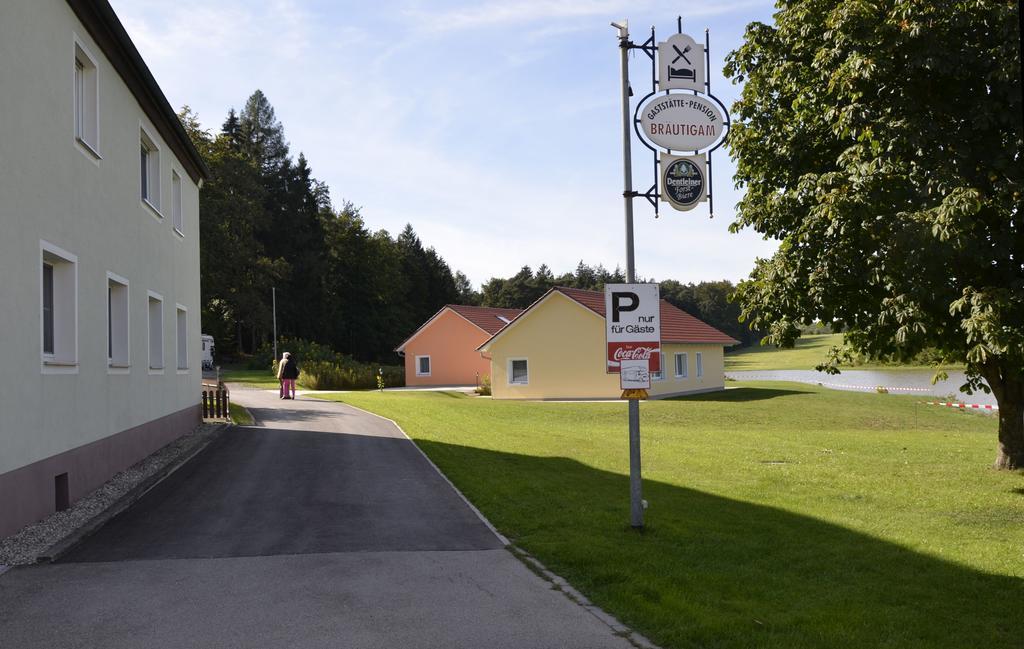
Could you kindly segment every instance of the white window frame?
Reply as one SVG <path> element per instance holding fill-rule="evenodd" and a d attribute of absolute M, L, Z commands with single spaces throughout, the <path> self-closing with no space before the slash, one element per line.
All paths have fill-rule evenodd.
<path fill-rule="evenodd" d="M 45 240 L 40 240 L 39 267 L 40 325 L 39 323 L 41 371 L 48 374 L 78 374 L 78 260 L 77 256 Z M 50 265 L 53 269 L 52 313 L 54 348 L 52 353 L 45 351 L 44 274 L 43 265 Z M 70 309 L 71 314 L 64 313 Z"/>
<path fill-rule="evenodd" d="M 665 356 L 664 352 L 659 352 L 660 356 L 660 364 L 661 370 L 656 372 L 651 372 L 650 375 L 652 381 L 664 381 L 666 374 L 666 367 Z"/>
<path fill-rule="evenodd" d="M 165 366 L 164 357 L 164 344 L 163 309 L 164 301 L 161 295 L 152 291 L 147 291 L 147 321 L 148 365 L 150 374 L 163 374 Z M 156 349 L 159 353 L 159 358 L 154 359 L 154 327 L 152 301 L 159 303 L 159 312 L 156 325 L 159 328 L 157 332 L 159 340 L 159 345 Z M 154 364 L 155 359 L 160 364 Z"/>
<path fill-rule="evenodd" d="M 530 372 L 529 368 L 528 357 L 507 358 L 507 379 L 508 385 L 529 385 L 529 378 Z M 513 381 L 513 364 L 518 361 L 526 362 L 526 381 Z"/>
<path fill-rule="evenodd" d="M 699 378 L 703 377 L 703 371 L 702 352 L 695 352 L 695 362 L 696 366 L 695 371 L 696 377 Z"/>
<path fill-rule="evenodd" d="M 432 370 L 432 360 L 430 355 L 415 355 L 415 375 L 418 377 L 427 377 L 431 376 Z M 427 372 L 422 372 L 420 363 L 422 359 L 427 359 L 428 363 L 428 368 Z"/>
<path fill-rule="evenodd" d="M 184 236 L 184 230 L 182 206 L 182 185 L 181 176 L 177 171 L 172 169 L 171 176 L 171 206 L 172 226 L 174 231 L 180 236 Z"/>
<path fill-rule="evenodd" d="M 140 121 L 139 130 L 140 134 L 139 141 L 139 164 L 137 168 L 139 172 L 139 194 L 141 203 L 149 209 L 158 220 L 162 220 L 163 216 L 160 210 L 161 201 L 160 162 L 160 148 L 156 141 L 147 128 Z M 141 149 L 146 149 L 147 157 L 145 177 L 145 184 L 143 180 L 143 173 L 141 167 Z"/>
<path fill-rule="evenodd" d="M 84 154 L 95 162 L 101 159 L 100 151 L 99 88 L 98 59 L 76 34 L 73 39 L 74 65 L 72 72 L 72 132 L 75 143 Z M 78 72 L 78 65 L 82 65 L 82 74 Z"/>
<path fill-rule="evenodd" d="M 674 352 L 675 374 L 675 379 L 688 379 L 688 352 Z M 682 370 L 680 373 L 680 367 L 679 360 L 682 359 Z"/>
<path fill-rule="evenodd" d="M 188 348 L 188 308 L 180 304 L 176 304 L 175 311 L 175 316 L 176 361 L 178 374 L 188 374 L 190 371 Z M 184 352 L 184 365 L 182 365 L 182 355 Z M 184 333 L 181 326 L 183 316 Z"/>
<path fill-rule="evenodd" d="M 130 372 L 130 352 L 131 348 L 130 339 L 131 326 L 130 321 L 130 301 L 131 297 L 129 281 L 109 270 L 106 274 L 107 282 L 107 317 L 108 357 L 108 374 L 124 374 Z M 114 306 L 112 298 L 111 284 L 120 284 L 124 290 L 123 305 L 123 322 L 117 324 L 120 320 L 114 320 Z M 123 334 L 121 338 L 116 338 L 117 330 L 123 326 Z"/>

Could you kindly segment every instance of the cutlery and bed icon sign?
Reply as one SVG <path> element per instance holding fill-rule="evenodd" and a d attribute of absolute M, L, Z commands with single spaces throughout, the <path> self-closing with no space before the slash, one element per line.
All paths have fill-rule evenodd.
<path fill-rule="evenodd" d="M 704 91 L 706 74 L 705 47 L 693 39 L 690 35 L 679 33 L 658 44 L 657 53 L 658 80 L 661 90 L 686 89 Z"/>
<path fill-rule="evenodd" d="M 675 51 L 676 56 L 671 62 L 668 67 L 668 73 L 669 79 L 683 79 L 691 81 L 696 81 L 696 72 L 694 68 L 690 67 L 682 67 L 676 68 L 672 66 L 682 58 L 688 65 L 694 65 L 686 55 L 691 49 L 691 45 L 686 45 L 681 51 L 678 46 L 673 44 L 671 48 Z"/>

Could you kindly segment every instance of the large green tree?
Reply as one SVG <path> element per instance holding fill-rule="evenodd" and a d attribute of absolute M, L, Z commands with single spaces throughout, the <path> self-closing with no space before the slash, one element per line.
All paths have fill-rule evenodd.
<path fill-rule="evenodd" d="M 760 260 L 737 292 L 745 316 L 752 325 L 768 330 L 767 342 L 792 346 L 802 324 L 819 319 L 845 332 L 847 348 L 877 358 L 907 358 L 928 347 L 938 348 L 948 359 L 966 363 L 969 391 L 989 385 L 1000 406 L 997 468 L 1024 468 L 1024 229 L 1022 225 L 1022 111 L 1017 3 L 1006 0 L 805 0 L 779 3 L 773 26 L 754 22 L 747 27 L 744 45 L 728 56 L 725 74 L 744 84 L 729 145 L 737 164 L 736 183 L 745 190 L 733 229 L 751 227 L 782 242 L 773 258 Z M 844 351 L 835 350 L 831 370 Z"/>

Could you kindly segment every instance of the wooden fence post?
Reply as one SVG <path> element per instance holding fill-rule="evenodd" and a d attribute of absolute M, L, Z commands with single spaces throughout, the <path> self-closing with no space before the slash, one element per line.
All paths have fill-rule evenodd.
<path fill-rule="evenodd" d="M 230 398 L 228 390 L 222 386 L 215 389 L 204 389 L 202 392 L 202 415 L 204 419 L 230 419 L 230 413 L 229 404 Z"/>

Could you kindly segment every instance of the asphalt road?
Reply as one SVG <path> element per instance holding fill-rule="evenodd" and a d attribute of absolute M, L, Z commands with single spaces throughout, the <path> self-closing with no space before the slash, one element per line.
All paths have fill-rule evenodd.
<path fill-rule="evenodd" d="M 0 647 L 37 647 L 262 647 L 627 648 L 633 646 L 521 564 L 404 436 L 389 422 L 343 405 L 313 400 L 281 401 L 267 392 L 234 390 L 233 397 L 250 408 L 261 426 L 233 429 L 57 564 L 18 568 L 0 576 Z"/>

